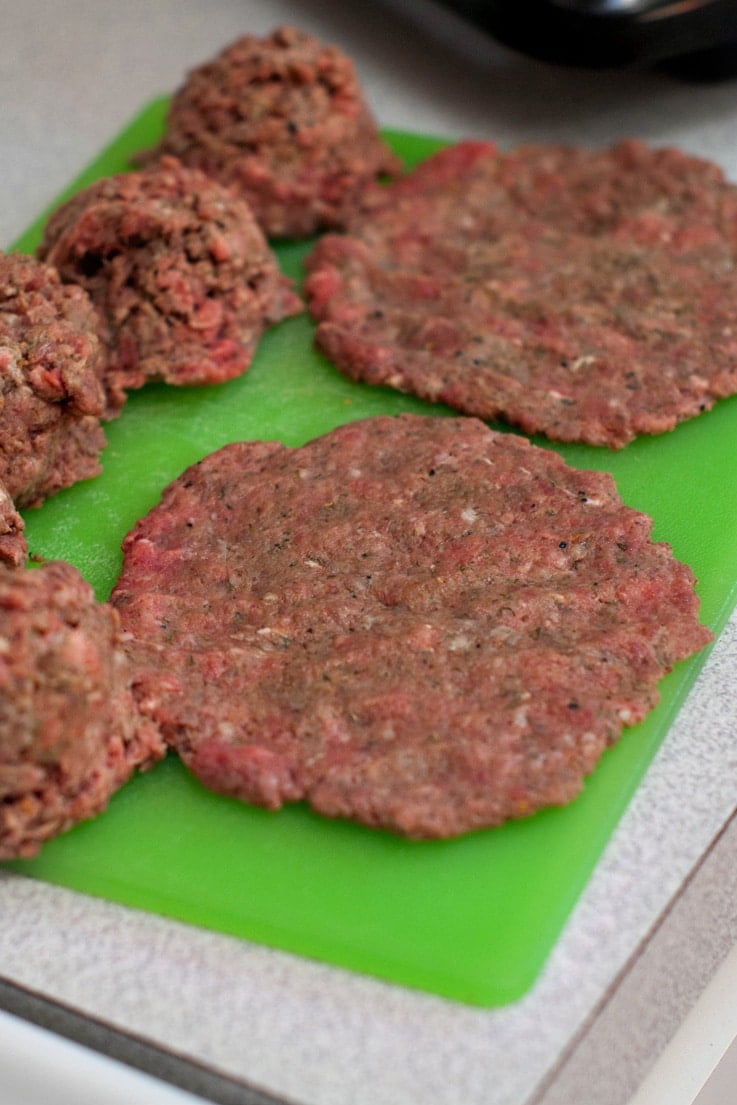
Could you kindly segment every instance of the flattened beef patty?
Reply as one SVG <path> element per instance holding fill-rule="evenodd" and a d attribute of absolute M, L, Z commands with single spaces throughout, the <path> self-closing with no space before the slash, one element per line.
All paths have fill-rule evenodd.
<path fill-rule="evenodd" d="M 633 140 L 599 152 L 562 147 L 527 147 L 502 155 L 489 143 L 463 143 L 440 152 L 406 177 L 366 198 L 364 218 L 355 221 L 346 237 L 326 236 L 309 257 L 305 290 L 317 324 L 317 344 L 346 375 L 374 384 L 386 384 L 486 419 L 504 419 L 527 432 L 541 432 L 554 439 L 620 448 L 639 434 L 664 432 L 737 391 L 737 190 L 714 165 L 669 149 L 655 150 Z"/>
<path fill-rule="evenodd" d="M 34 855 L 43 842 L 81 820 L 99 813 L 136 767 L 144 767 L 162 756 L 162 745 L 156 729 L 138 713 L 130 692 L 129 665 L 121 649 L 118 614 L 107 604 L 96 604 L 90 587 L 71 565 L 54 561 L 34 570 L 0 568 L 0 859 Z"/>
<path fill-rule="evenodd" d="M 105 406 L 102 384 L 103 354 L 98 334 L 99 320 L 87 294 L 82 288 L 63 285 L 55 269 L 23 254 L 0 254 L 0 479 L 18 507 L 36 506 L 59 489 L 100 473 L 99 456 L 106 443 L 99 421 Z"/>
<path fill-rule="evenodd" d="M 282 26 L 263 38 L 245 36 L 232 43 L 213 60 L 193 70 L 172 100 L 161 150 L 235 188 L 248 201 L 267 236 L 301 238 L 325 226 L 340 227 L 365 185 L 382 173 L 398 171 L 399 163 L 379 136 L 376 124 L 365 102 L 352 63 L 341 51 L 297 30 Z"/>
<path fill-rule="evenodd" d="M 610 475 L 568 468 L 558 456 L 514 435 L 496 434 L 475 420 L 405 416 L 350 423 L 296 450 L 274 442 L 230 444 L 182 474 L 124 541 L 124 569 L 112 596 L 129 636 L 138 705 L 206 786 L 272 808 L 305 798 L 316 810 L 419 837 L 444 837 L 529 814 L 541 806 L 569 802 L 608 744 L 656 704 L 656 682 L 673 664 L 706 644 L 711 634 L 698 623 L 693 577 L 664 544 L 651 542 L 649 518 L 622 505 Z"/>
<path fill-rule="evenodd" d="M 181 385 L 217 383 L 245 372 L 265 327 L 301 310 L 303 306 L 284 277 L 245 201 L 196 170 L 185 168 L 172 158 L 164 158 L 159 164 L 142 172 L 122 174 L 98 181 L 60 207 L 48 221 L 40 254 L 58 267 L 63 279 L 83 285 L 101 313 L 109 352 L 108 386 L 114 402 L 121 403 L 126 389 L 140 387 L 150 377 Z"/>

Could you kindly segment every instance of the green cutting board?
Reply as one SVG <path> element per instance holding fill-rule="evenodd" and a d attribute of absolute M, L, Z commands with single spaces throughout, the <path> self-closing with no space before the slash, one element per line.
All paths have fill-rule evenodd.
<path fill-rule="evenodd" d="M 48 844 L 37 859 L 7 865 L 23 874 L 471 1004 L 490 1006 L 517 1000 L 533 983 L 617 822 L 662 740 L 703 660 L 703 655 L 681 665 L 663 681 L 661 705 L 606 754 L 579 798 L 565 809 L 544 811 L 529 819 L 446 842 L 409 842 L 383 832 L 321 818 L 302 805 L 270 813 L 208 792 L 171 757 L 125 786 L 102 815 Z M 183 468 L 230 440 L 276 437 L 292 447 L 345 421 L 376 414 L 401 412 L 450 413 L 399 394 L 347 381 L 311 348 L 311 322 L 304 316 L 284 322 L 265 336 L 248 375 L 221 386 L 185 390 L 153 385 L 131 396 L 120 418 L 108 426 L 102 476 L 67 490 L 25 516 L 32 552 L 76 564 L 104 600 L 117 576 L 121 538 Z M 613 472 L 625 502 L 655 517 L 655 538 L 670 541 L 677 556 L 691 565 L 699 578 L 703 619 L 719 631 L 734 604 L 737 578 L 737 400 L 730 400 L 663 437 L 638 440 L 619 454 L 582 445 L 558 448 L 571 464 Z M 165 100 L 152 103 L 70 188 L 67 195 L 96 178 L 126 169 L 130 154 L 155 142 L 163 123 Z M 387 137 L 410 165 L 439 147 L 438 140 L 390 132 Z M 278 249 L 285 270 L 298 277 L 305 245 Z M 38 240 L 43 218 L 16 245 L 30 253 Z"/>

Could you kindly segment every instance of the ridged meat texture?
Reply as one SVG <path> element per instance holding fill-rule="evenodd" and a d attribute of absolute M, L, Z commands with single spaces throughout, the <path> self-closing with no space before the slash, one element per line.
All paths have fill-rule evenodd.
<path fill-rule="evenodd" d="M 108 358 L 106 380 L 111 408 L 121 407 L 128 389 L 140 387 L 151 378 L 177 385 L 216 384 L 246 372 L 266 327 L 304 309 L 286 277 L 280 273 L 274 256 L 245 201 L 195 169 L 187 169 L 170 157 L 147 169 L 104 178 L 74 196 L 49 218 L 39 254 L 58 267 L 64 280 L 84 287 L 100 312 Z"/>
<path fill-rule="evenodd" d="M 268 237 L 302 238 L 322 228 L 342 226 L 359 202 L 363 189 L 381 174 L 399 172 L 399 162 L 381 138 L 374 119 L 366 103 L 352 63 L 340 50 L 294 28 L 280 27 L 263 38 L 247 35 L 233 42 L 216 57 L 192 71 L 172 99 L 162 143 L 149 157 L 165 152 L 233 187 L 246 199 Z"/>
<path fill-rule="evenodd" d="M 622 505 L 611 476 L 569 468 L 557 455 L 471 420 L 402 416 L 348 424 L 296 450 L 272 442 L 231 444 L 186 471 L 124 541 L 124 569 L 111 597 L 126 630 L 138 705 L 206 786 L 270 808 L 305 799 L 318 811 L 421 838 L 450 836 L 572 800 L 607 745 L 654 707 L 660 676 L 711 638 L 698 621 L 693 575 L 664 544 L 651 542 L 649 518 Z"/>
<path fill-rule="evenodd" d="M 119 618 L 109 604 L 96 604 L 91 588 L 71 565 L 52 561 L 37 569 L 0 567 L 0 859 L 33 856 L 45 841 L 103 810 L 111 796 L 137 768 L 143 768 L 161 757 L 164 748 L 155 727 L 138 713 L 130 690 L 130 668 L 121 647 Z"/>
<path fill-rule="evenodd" d="M 363 212 L 345 235 L 322 238 L 310 256 L 305 291 L 317 324 L 317 346 L 348 376 L 374 384 L 385 384 L 481 418 L 503 420 L 529 433 L 541 432 L 552 439 L 621 448 L 638 435 L 664 433 L 737 391 L 737 190 L 714 165 L 671 149 L 651 149 L 633 139 L 602 151 L 532 145 L 502 154 L 490 143 L 465 142 L 441 151 L 404 178 L 365 196 Z"/>
<path fill-rule="evenodd" d="M 27 556 L 27 546 L 24 531 L 24 522 L 16 510 L 12 500 L 4 485 L 0 481 L 0 563 L 10 567 L 18 567 L 23 565 Z"/>
<path fill-rule="evenodd" d="M 99 336 L 99 319 L 88 296 L 82 288 L 63 285 L 55 268 L 23 254 L 0 254 L 0 479 L 18 508 L 36 506 L 58 490 L 100 473 L 99 457 L 106 443 L 100 424 L 105 405 L 103 388 L 104 354 Z"/>

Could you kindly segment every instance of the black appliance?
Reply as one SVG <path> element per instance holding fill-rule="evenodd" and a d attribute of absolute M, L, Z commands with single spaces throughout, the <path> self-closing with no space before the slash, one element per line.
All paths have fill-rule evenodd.
<path fill-rule="evenodd" d="M 636 67 L 665 66 L 683 76 L 699 80 L 718 80 L 737 76 L 737 0 L 505 0 L 439 0 L 441 6 L 448 8 L 510 47 L 537 58 L 562 64 L 596 68 L 629 66 Z"/>

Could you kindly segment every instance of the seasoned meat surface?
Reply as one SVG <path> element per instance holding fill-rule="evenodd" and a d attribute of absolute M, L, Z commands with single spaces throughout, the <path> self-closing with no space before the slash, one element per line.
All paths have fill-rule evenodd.
<path fill-rule="evenodd" d="M 106 442 L 99 422 L 105 407 L 103 387 L 104 356 L 98 333 L 100 323 L 89 297 L 82 288 L 63 285 L 53 267 L 21 253 L 0 254 L 0 479 L 18 508 L 38 505 L 57 490 L 100 473 L 99 456 Z"/>
<path fill-rule="evenodd" d="M 39 254 L 57 266 L 63 279 L 85 287 L 101 314 L 108 353 L 107 387 L 113 404 L 121 405 L 127 389 L 140 387 L 151 377 L 178 385 L 219 383 L 247 371 L 264 329 L 303 308 L 289 281 L 279 272 L 276 261 L 246 202 L 196 169 L 186 168 L 168 157 L 151 168 L 101 179 L 72 198 L 51 215 Z"/>
<path fill-rule="evenodd" d="M 130 691 L 128 663 L 122 651 L 118 616 L 108 604 L 96 604 L 90 587 L 70 564 L 51 562 L 37 569 L 0 567 L 0 859 L 32 856 L 46 840 L 104 809 L 111 794 L 125 782 L 135 768 L 147 766 L 164 753 L 156 728 L 138 713 Z"/>
<path fill-rule="evenodd" d="M 230 444 L 183 473 L 124 541 L 124 566 L 112 597 L 126 632 L 138 705 L 206 786 L 272 808 L 305 798 L 316 810 L 417 837 L 446 837 L 571 800 L 607 745 L 654 707 L 662 673 L 706 643 L 711 634 L 698 623 L 693 575 L 664 544 L 651 542 L 649 518 L 623 505 L 610 476 L 567 467 L 560 457 L 515 435 L 495 433 L 474 419 L 403 417 L 356 421 L 294 450 L 272 441 Z"/>
<path fill-rule="evenodd" d="M 671 149 L 653 150 L 634 140 L 600 151 L 530 145 L 504 154 L 488 143 L 463 142 L 439 152 L 401 180 L 365 195 L 362 214 L 343 236 L 328 235 L 318 243 L 308 261 L 307 298 L 317 324 L 317 346 L 348 376 L 374 384 L 386 384 L 485 419 L 503 419 L 529 433 L 620 449 L 638 435 L 667 431 L 737 391 L 737 268 L 737 191 L 716 166 Z"/>
<path fill-rule="evenodd" d="M 280 27 L 264 38 L 247 35 L 230 44 L 216 58 L 193 70 L 173 98 L 161 149 L 233 187 L 247 200 L 268 237 L 302 238 L 325 226 L 341 226 L 360 198 L 363 188 L 380 174 L 397 172 L 400 164 L 381 139 L 350 60 L 336 47 L 325 45 L 312 36 L 289 27 Z"/>
<path fill-rule="evenodd" d="M 13 502 L 4 485 L 0 481 L 0 563 L 10 567 L 19 567 L 25 562 L 27 554 L 27 547 L 24 532 L 24 524 L 22 519 L 15 509 Z"/>

